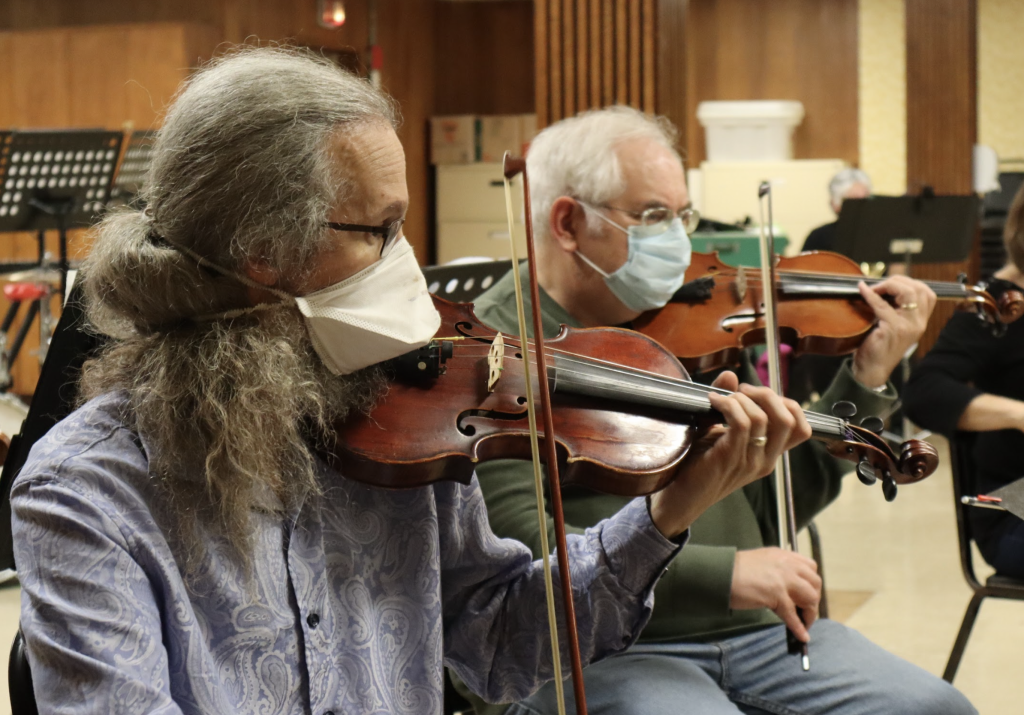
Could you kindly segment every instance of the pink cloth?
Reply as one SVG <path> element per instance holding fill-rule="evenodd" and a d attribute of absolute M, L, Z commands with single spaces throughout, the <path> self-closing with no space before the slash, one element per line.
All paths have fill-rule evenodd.
<path fill-rule="evenodd" d="M 788 392 L 788 377 L 789 357 L 792 352 L 792 348 L 786 344 L 780 344 L 780 371 L 784 394 Z M 769 385 L 768 361 L 768 354 L 766 350 L 758 359 L 756 365 L 756 372 L 763 385 Z"/>

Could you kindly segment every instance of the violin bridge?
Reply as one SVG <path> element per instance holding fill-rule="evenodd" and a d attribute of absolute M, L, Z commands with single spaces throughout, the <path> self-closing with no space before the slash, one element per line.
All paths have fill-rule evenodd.
<path fill-rule="evenodd" d="M 494 388 L 501 376 L 503 370 L 504 346 L 503 336 L 499 331 L 492 341 L 490 349 L 487 358 L 489 371 L 487 388 L 489 392 L 493 392 Z"/>
<path fill-rule="evenodd" d="M 744 303 L 747 293 L 747 285 L 746 268 L 741 266 L 737 268 L 736 279 L 733 286 L 736 294 L 736 299 L 738 303 Z"/>

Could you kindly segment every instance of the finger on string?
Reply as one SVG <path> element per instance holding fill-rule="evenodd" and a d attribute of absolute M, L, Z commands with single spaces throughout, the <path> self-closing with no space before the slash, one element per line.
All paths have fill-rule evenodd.
<path fill-rule="evenodd" d="M 795 421 L 795 425 L 790 435 L 790 440 L 785 449 L 790 449 L 810 439 L 813 433 L 813 429 L 807 414 L 795 400 L 784 398 L 783 404 L 793 417 Z M 820 419 L 815 421 L 821 423 Z"/>
<path fill-rule="evenodd" d="M 727 370 L 721 373 L 712 383 L 712 387 L 724 389 L 734 393 L 738 388 L 739 382 L 738 378 L 734 372 Z"/>
<path fill-rule="evenodd" d="M 744 411 L 748 425 L 748 447 L 755 453 L 762 453 L 765 449 L 765 445 L 758 446 L 753 444 L 753 438 L 765 436 L 770 432 L 768 416 L 756 402 L 743 392 L 736 392 L 733 397 Z"/>
<path fill-rule="evenodd" d="M 863 298 L 873 310 L 877 318 L 892 320 L 898 317 L 898 311 L 879 295 L 862 281 L 858 283 L 858 288 Z"/>
<path fill-rule="evenodd" d="M 765 416 L 766 421 L 764 431 L 760 432 L 755 424 L 754 434 L 764 434 L 768 439 L 765 445 L 761 447 L 766 455 L 772 455 L 780 453 L 788 442 L 790 434 L 796 423 L 795 419 L 784 404 L 783 399 L 767 388 L 758 388 L 748 385 L 744 385 L 740 388 L 743 395 L 750 398 L 753 402 Z"/>
<path fill-rule="evenodd" d="M 710 392 L 708 396 L 712 406 L 722 414 L 726 424 L 732 435 L 744 438 L 749 436 L 751 425 L 746 411 L 737 399 L 743 396 L 737 393 L 729 396 L 720 395 Z"/>

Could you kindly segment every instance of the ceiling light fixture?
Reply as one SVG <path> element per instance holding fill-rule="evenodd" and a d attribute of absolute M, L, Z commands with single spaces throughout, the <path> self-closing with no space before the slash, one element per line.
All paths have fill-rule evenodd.
<path fill-rule="evenodd" d="M 317 4 L 318 12 L 318 24 L 322 27 L 329 29 L 337 29 L 344 25 L 346 18 L 346 14 L 344 3 L 340 0 L 318 0 Z"/>

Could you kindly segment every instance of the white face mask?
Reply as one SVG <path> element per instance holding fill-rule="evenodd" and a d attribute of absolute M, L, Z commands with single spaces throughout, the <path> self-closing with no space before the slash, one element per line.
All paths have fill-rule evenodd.
<path fill-rule="evenodd" d="M 297 297 L 276 289 L 261 285 L 243 276 L 216 265 L 188 249 L 171 245 L 200 263 L 256 289 L 267 291 L 289 302 L 294 301 L 303 315 L 316 352 L 332 374 L 343 375 L 397 357 L 427 344 L 442 324 L 410 244 L 402 236 L 382 259 L 347 279 L 305 296 Z M 273 304 L 263 305 L 202 317 L 208 319 L 241 315 Z"/>
<path fill-rule="evenodd" d="M 441 319 L 434 305 L 411 245 L 402 237 L 391 249 L 384 258 L 360 272 L 338 283 L 313 293 L 294 299 L 304 317 L 316 351 L 327 367 L 335 374 L 343 375 L 397 357 L 428 343 L 440 327 Z"/>

